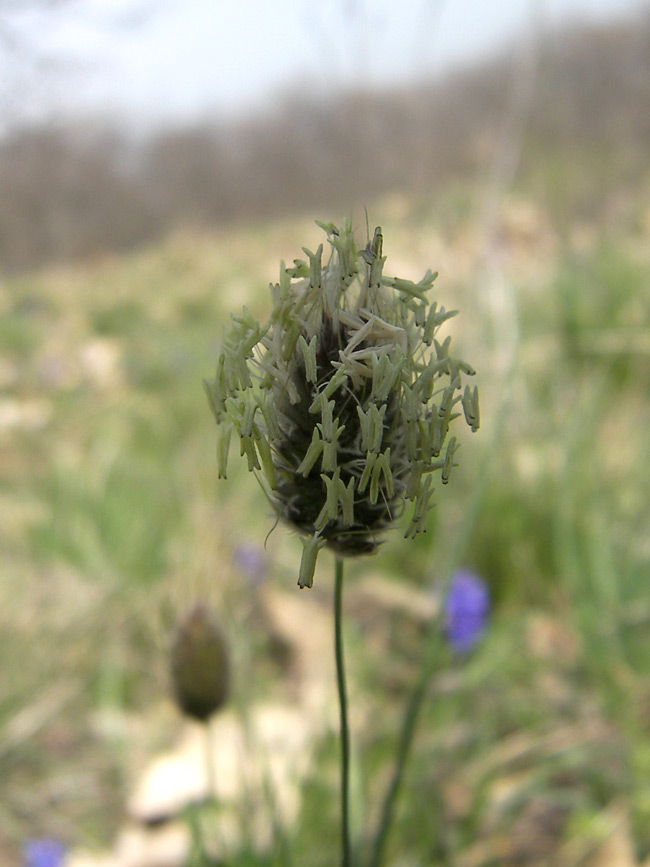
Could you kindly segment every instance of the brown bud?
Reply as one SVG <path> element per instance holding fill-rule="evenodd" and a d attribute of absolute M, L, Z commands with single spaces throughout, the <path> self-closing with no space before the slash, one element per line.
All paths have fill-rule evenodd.
<path fill-rule="evenodd" d="M 176 701 L 182 712 L 189 717 L 204 722 L 223 705 L 227 698 L 229 685 L 229 661 L 226 640 L 220 625 L 213 613 L 203 603 L 197 603 L 183 618 L 178 627 L 171 649 L 171 676 Z"/>

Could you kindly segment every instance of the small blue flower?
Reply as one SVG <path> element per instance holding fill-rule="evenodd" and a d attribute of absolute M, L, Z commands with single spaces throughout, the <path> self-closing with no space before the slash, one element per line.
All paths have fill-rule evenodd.
<path fill-rule="evenodd" d="M 24 867 L 63 867 L 65 851 L 64 846 L 57 840 L 50 838 L 41 838 L 27 841 L 23 850 L 23 863 Z"/>
<path fill-rule="evenodd" d="M 460 570 L 452 576 L 444 606 L 446 636 L 453 650 L 460 653 L 466 652 L 473 648 L 483 635 L 490 609 L 490 599 L 488 587 L 482 578 L 468 570 Z"/>

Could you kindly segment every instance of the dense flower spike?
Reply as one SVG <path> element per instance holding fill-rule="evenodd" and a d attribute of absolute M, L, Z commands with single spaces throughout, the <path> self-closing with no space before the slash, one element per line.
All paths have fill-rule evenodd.
<path fill-rule="evenodd" d="M 448 482 L 458 444 L 456 437 L 446 438 L 451 422 L 462 413 L 472 430 L 479 428 L 478 390 L 462 387 L 461 376 L 475 374 L 470 366 L 450 354 L 450 336 L 441 343 L 437 338 L 440 327 L 458 311 L 447 311 L 427 297 L 437 275 L 429 270 L 419 282 L 384 276 L 383 238 L 379 227 L 363 251 L 357 249 L 349 221 L 341 227 L 321 223 L 332 251 L 326 266 L 322 263 L 323 244 L 287 269 L 282 265 L 279 284 L 271 286 L 273 305 L 270 321 L 262 327 L 247 310 L 232 318 L 232 327 L 224 338 L 214 380 L 205 386 L 218 426 L 218 471 L 225 478 L 231 436 L 236 432 L 249 469 L 257 473 L 279 515 L 303 535 L 303 554 L 298 585 L 311 587 L 318 551 L 325 545 L 341 556 L 375 552 L 384 531 L 410 506 L 410 516 L 405 535 L 409 538 L 424 530 L 433 492 L 433 472 L 440 471 L 443 485 Z"/>

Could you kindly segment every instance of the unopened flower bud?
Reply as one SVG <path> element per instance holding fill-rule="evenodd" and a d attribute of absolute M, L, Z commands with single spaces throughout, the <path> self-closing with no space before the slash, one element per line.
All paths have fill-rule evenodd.
<path fill-rule="evenodd" d="M 199 721 L 204 722 L 223 705 L 227 698 L 229 686 L 229 659 L 226 639 L 217 619 L 204 604 L 197 603 L 179 624 L 171 649 L 171 670 L 173 690 L 178 706 L 184 714 Z"/>

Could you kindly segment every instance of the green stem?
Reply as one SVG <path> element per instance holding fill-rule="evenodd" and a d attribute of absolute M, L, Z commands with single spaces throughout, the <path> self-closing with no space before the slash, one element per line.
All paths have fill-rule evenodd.
<path fill-rule="evenodd" d="M 368 867 L 380 867 L 383 857 L 390 827 L 393 821 L 396 803 L 403 779 L 405 768 L 411 748 L 419 715 L 431 679 L 439 662 L 439 654 L 442 643 L 440 624 L 436 618 L 430 625 L 426 639 L 424 660 L 421 665 L 419 677 L 409 699 L 402 724 L 393 774 L 382 805 L 381 817 Z M 490 440 L 485 447 L 472 497 L 466 508 L 465 517 L 451 547 L 446 566 L 440 573 L 448 578 L 456 567 L 463 551 L 467 547 L 487 482 L 491 457 L 500 439 L 506 416 L 515 374 L 518 348 L 517 322 L 513 321 L 509 362 L 506 370 L 501 402 L 495 414 L 496 419 Z"/>
<path fill-rule="evenodd" d="M 345 671 L 343 648 L 342 621 L 343 562 L 341 558 L 336 557 L 335 565 L 334 620 L 336 670 L 340 715 L 341 763 L 341 823 L 342 867 L 351 867 L 351 850 L 349 820 L 349 784 L 350 748 Z"/>
<path fill-rule="evenodd" d="M 203 723 L 204 739 L 204 755 L 206 776 L 207 796 L 207 803 L 211 805 L 216 804 L 217 799 L 216 786 L 215 763 L 215 756 L 213 734 L 213 730 L 209 719 Z"/>
<path fill-rule="evenodd" d="M 190 830 L 191 844 L 191 848 L 188 860 L 189 867 L 205 867 L 211 863 L 210 858 L 205 845 L 200 813 L 201 807 L 193 804 L 187 807 L 185 813 L 185 818 Z"/>
<path fill-rule="evenodd" d="M 439 642 L 432 639 L 429 643 L 427 656 L 421 668 L 419 678 L 409 700 L 401 729 L 393 773 L 383 801 L 380 821 L 370 860 L 370 867 L 380 867 L 383 859 L 389 830 L 392 824 L 398 795 L 400 790 L 419 715 L 439 654 Z"/>

